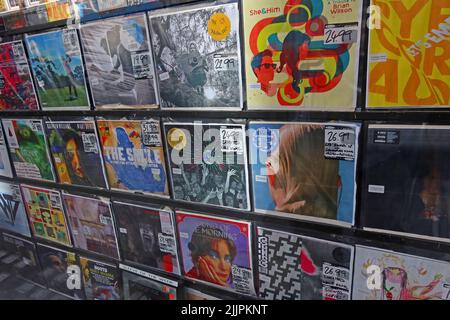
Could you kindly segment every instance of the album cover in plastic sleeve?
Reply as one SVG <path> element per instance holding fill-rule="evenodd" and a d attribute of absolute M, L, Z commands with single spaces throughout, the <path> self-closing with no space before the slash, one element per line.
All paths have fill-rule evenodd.
<path fill-rule="evenodd" d="M 27 47 L 31 66 L 35 80 L 42 110 L 72 110 L 77 109 L 90 110 L 88 97 L 78 35 L 76 29 L 61 29 L 54 31 L 31 35 L 26 35 L 25 40 Z"/>
<path fill-rule="evenodd" d="M 282 0 L 260 0 L 256 1 L 243 1 L 242 5 L 245 46 L 247 105 L 249 109 L 330 110 L 353 111 L 356 106 L 358 78 L 360 35 L 361 29 L 362 0 L 304 0 L 300 1 Z"/>
<path fill-rule="evenodd" d="M 97 261 L 84 257 L 80 257 L 80 263 L 85 295 L 87 300 L 121 300 L 122 292 L 120 281 L 120 270 L 114 265 Z"/>
<path fill-rule="evenodd" d="M 355 274 L 353 286 L 353 300 L 450 300 L 450 262 L 441 261 L 377 248 L 356 245 L 355 268 Z"/>
<path fill-rule="evenodd" d="M 6 0 L 0 0 L 0 12 L 3 12 L 8 11 L 8 5 Z"/>
<path fill-rule="evenodd" d="M 180 274 L 180 270 L 178 258 L 174 227 L 173 214 L 169 209 L 158 209 L 146 206 L 128 203 L 113 201 L 113 210 L 119 234 L 119 239 L 123 259 L 167 272 Z"/>
<path fill-rule="evenodd" d="M 0 44 L 0 110 L 35 110 L 39 109 L 33 81 L 22 41 L 14 41 Z"/>
<path fill-rule="evenodd" d="M 162 108 L 225 109 L 242 109 L 242 87 L 240 58 L 239 23 L 238 3 L 230 3 L 221 5 L 207 6 L 194 6 L 182 10 L 180 9 L 165 10 L 149 15 L 150 21 L 153 50 L 159 84 L 160 102 Z"/>
<path fill-rule="evenodd" d="M 127 0 L 97 0 L 99 11 L 107 11 L 116 9 L 127 6 Z"/>
<path fill-rule="evenodd" d="M 354 223 L 354 218 L 356 195 L 356 170 L 358 150 L 358 137 L 360 129 L 359 124 L 298 122 L 285 123 L 267 122 L 250 122 L 249 128 L 250 160 L 252 171 L 253 198 L 255 210 L 259 212 L 279 214 L 291 217 L 340 224 L 348 227 Z"/>
<path fill-rule="evenodd" d="M 450 172 L 447 159 L 450 155 L 450 142 L 448 138 L 450 131 L 450 126 L 402 125 L 387 125 L 369 124 L 367 136 L 367 142 L 364 173 L 364 196 L 361 222 L 363 227 L 394 232 L 400 232 L 423 237 L 437 237 L 450 240 Z"/>
<path fill-rule="evenodd" d="M 302 300 L 351 300 L 354 256 L 354 247 L 349 245 L 314 238 L 302 237 L 301 264 L 302 277 L 301 278 L 301 284 Z"/>
<path fill-rule="evenodd" d="M 9 156 L 8 149 L 5 138 L 2 124 L 0 121 L 0 175 L 3 176 L 11 178 L 13 177 L 13 173 Z"/>
<path fill-rule="evenodd" d="M 257 227 L 258 266 L 259 272 L 259 297 L 268 300 L 301 300 L 301 279 L 302 275 L 301 268 L 301 260 L 302 240 L 300 236 L 296 234 L 274 230 L 262 227 Z"/>
<path fill-rule="evenodd" d="M 67 251 L 44 245 L 38 244 L 37 249 L 39 258 L 42 268 L 44 277 L 47 283 L 48 288 L 66 296 L 76 299 L 81 299 L 85 298 L 81 289 L 77 289 L 75 284 L 71 287 L 71 279 L 69 279 L 70 275 L 74 273 L 71 270 L 79 269 L 76 254 L 72 252 Z"/>
<path fill-rule="evenodd" d="M 16 257 L 13 266 L 12 264 L 12 269 L 19 277 L 43 286 L 46 282 L 43 278 L 42 272 L 38 258 L 35 244 L 33 242 L 5 233 L 1 236 L 2 248 Z"/>
<path fill-rule="evenodd" d="M 87 197 L 71 194 L 63 193 L 63 199 L 67 214 L 73 238 L 74 246 L 81 249 L 86 250 L 112 258 L 119 259 L 118 246 L 114 223 L 110 207 L 110 203 L 108 199 Z"/>
<path fill-rule="evenodd" d="M 156 84 L 153 59 L 150 44 L 146 13 L 141 13 L 136 15 L 130 15 L 83 24 L 81 28 L 81 42 L 83 47 L 86 66 L 95 108 L 118 108 L 157 107 L 158 101 L 156 90 Z"/>
<path fill-rule="evenodd" d="M 172 123 L 166 122 L 164 125 L 166 141 L 166 150 L 168 154 L 170 174 L 174 199 L 186 201 L 247 210 L 250 210 L 247 164 L 247 157 L 245 131 L 245 127 L 239 124 L 195 123 Z"/>
<path fill-rule="evenodd" d="M 72 17 L 73 13 L 72 8 L 72 4 L 71 0 L 61 0 L 57 1 L 49 1 L 45 3 L 45 6 L 47 10 L 48 21 L 53 22 L 62 20 L 69 19 Z"/>
<path fill-rule="evenodd" d="M 71 240 L 65 215 L 61 199 L 61 194 L 58 190 L 47 189 L 39 187 L 35 187 L 21 184 L 21 188 L 24 204 L 26 209 L 32 232 L 35 237 L 58 243 L 64 245 L 71 246 Z"/>
<path fill-rule="evenodd" d="M 188 287 L 184 286 L 183 288 L 184 296 L 184 300 L 222 300 L 217 297 L 213 296 L 198 290 Z"/>
<path fill-rule="evenodd" d="M 19 185 L 12 183 L 0 182 L 0 227 L 1 229 L 17 233 L 28 237 L 31 235 L 26 212 L 24 204 L 22 198 Z"/>
<path fill-rule="evenodd" d="M 372 15 L 378 19 L 370 19 L 369 37 L 367 77 L 366 107 L 390 109 L 395 108 L 437 108 L 450 106 L 450 71 L 448 67 L 450 63 L 449 44 L 450 14 L 449 16 L 450 5 L 449 1 L 428 1 L 404 0 L 400 2 L 396 1 L 372 0 L 371 5 L 379 10 L 372 11 Z"/>
<path fill-rule="evenodd" d="M 176 216 L 178 235 L 180 245 L 184 276 L 190 279 L 194 280 L 239 293 L 250 295 L 255 295 L 253 279 L 251 240 L 251 222 L 234 220 L 192 213 L 177 212 Z"/>
<path fill-rule="evenodd" d="M 54 119 L 46 122 L 46 128 L 52 157 L 54 161 L 55 169 L 59 182 L 67 184 L 90 186 L 107 188 L 102 156 L 94 118 L 80 120 L 62 121 Z"/>
<path fill-rule="evenodd" d="M 164 153 L 162 143 L 161 132 L 159 120 L 152 119 L 140 120 L 127 119 L 117 120 L 112 120 L 98 119 L 97 124 L 103 150 L 103 155 L 110 188 L 116 190 L 154 194 L 168 197 L 168 185 L 165 166 Z"/>
<path fill-rule="evenodd" d="M 12 162 L 17 176 L 25 178 L 41 180 L 55 181 L 54 173 L 42 119 L 2 119 L 3 126 L 8 144 Z"/>
<path fill-rule="evenodd" d="M 155 280 L 146 278 L 129 272 L 123 271 L 122 273 L 124 296 L 124 300 L 177 300 L 177 288 Z"/>

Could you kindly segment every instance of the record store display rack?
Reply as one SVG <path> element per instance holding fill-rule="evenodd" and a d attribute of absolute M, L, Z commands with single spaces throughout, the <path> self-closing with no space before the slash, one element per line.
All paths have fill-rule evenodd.
<path fill-rule="evenodd" d="M 450 62 L 450 2 L 429 0 L 247 0 L 237 1 L 95 0 L 55 1 L 35 0 L 0 0 L 0 299 L 175 300 L 246 299 L 289 300 L 450 300 Z"/>

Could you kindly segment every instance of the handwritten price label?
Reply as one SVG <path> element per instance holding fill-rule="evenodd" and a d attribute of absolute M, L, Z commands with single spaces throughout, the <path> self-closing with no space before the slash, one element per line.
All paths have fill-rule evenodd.
<path fill-rule="evenodd" d="M 356 43 L 358 38 L 358 23 L 350 23 L 348 24 L 331 24 L 325 25 L 324 37 L 324 44 L 343 44 Z"/>
<path fill-rule="evenodd" d="M 355 144 L 356 136 L 355 132 L 353 128 L 346 127 L 332 126 L 327 126 L 325 129 L 325 138 L 324 145 L 325 157 L 328 159 L 349 160 L 350 161 L 354 160 L 355 156 Z"/>
<path fill-rule="evenodd" d="M 217 71 L 234 71 L 238 70 L 238 59 L 236 56 L 220 55 L 216 54 L 215 56 L 214 54 L 214 70 Z"/>

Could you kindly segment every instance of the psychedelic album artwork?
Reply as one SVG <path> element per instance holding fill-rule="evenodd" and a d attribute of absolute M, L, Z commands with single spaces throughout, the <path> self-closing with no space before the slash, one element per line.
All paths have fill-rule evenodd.
<path fill-rule="evenodd" d="M 350 226 L 354 223 L 354 218 L 356 195 L 356 170 L 358 150 L 358 137 L 360 129 L 359 124 L 298 122 L 283 123 L 269 122 L 250 122 L 249 128 L 250 158 L 252 173 L 253 197 L 255 211 L 289 216 L 295 218 L 312 220 Z"/>
<path fill-rule="evenodd" d="M 404 0 L 400 1 L 388 0 L 372 0 L 371 5 L 379 10 L 373 14 L 379 19 L 373 21 L 369 33 L 369 44 L 367 74 L 367 81 L 366 104 L 367 108 L 434 108 L 450 106 L 450 54 L 449 36 L 450 24 L 450 1 Z"/>
<path fill-rule="evenodd" d="M 122 274 L 124 295 L 124 300 L 177 300 L 177 288 L 161 282 L 134 274 L 123 270 Z M 158 279 L 162 277 L 157 276 Z"/>
<path fill-rule="evenodd" d="M 30 230 L 27 216 L 20 190 L 19 185 L 11 183 L 4 182 L 0 182 L 0 228 L 8 231 L 13 232 L 29 237 L 30 235 Z"/>
<path fill-rule="evenodd" d="M 55 119 L 46 122 L 46 128 L 52 157 L 54 161 L 55 169 L 59 182 L 67 184 L 80 185 L 107 188 L 102 156 L 95 121 L 93 118 L 81 120 L 61 121 Z"/>
<path fill-rule="evenodd" d="M 301 268 L 301 260 L 302 240 L 300 236 L 296 234 L 268 229 L 269 228 L 257 227 L 257 234 L 258 259 L 259 279 L 259 297 L 268 300 L 301 300 L 301 279 L 302 275 Z"/>
<path fill-rule="evenodd" d="M 70 268 L 78 267 L 77 258 L 75 253 L 39 244 L 37 246 L 39 259 L 42 267 L 44 277 L 47 283 L 48 288 L 66 296 L 79 300 L 85 298 L 81 289 L 72 288 L 67 284 L 71 281 L 69 278 L 71 274 Z"/>
<path fill-rule="evenodd" d="M 301 284 L 302 300 L 351 300 L 351 295 L 353 274 L 354 252 L 354 247 L 349 245 L 314 238 L 302 237 L 301 262 L 301 272 L 302 270 Z"/>
<path fill-rule="evenodd" d="M 87 300 L 121 300 L 122 294 L 120 279 L 120 271 L 116 266 L 109 264 L 97 261 L 84 257 L 80 257 L 81 274 L 82 274 L 85 296 Z"/>
<path fill-rule="evenodd" d="M 59 0 L 55 1 L 45 1 L 45 6 L 47 10 L 48 21 L 53 22 L 62 20 L 69 19 L 73 16 L 72 8 L 72 4 L 71 0 Z"/>
<path fill-rule="evenodd" d="M 14 41 L 0 44 L 0 110 L 37 110 L 39 108 L 30 70 L 22 41 Z"/>
<path fill-rule="evenodd" d="M 242 109 L 242 90 L 239 31 L 239 12 L 237 3 L 209 6 L 193 6 L 182 10 L 172 9 L 149 14 L 153 49 L 159 83 L 160 103 L 162 108 L 181 108 L 221 110 Z"/>
<path fill-rule="evenodd" d="M 356 105 L 358 78 L 360 34 L 362 7 L 362 0 L 260 0 L 256 1 L 243 1 L 242 5 L 245 48 L 245 61 L 247 101 L 248 109 L 330 110 L 353 111 Z"/>
<path fill-rule="evenodd" d="M 422 237 L 435 237 L 450 240 L 450 165 L 447 160 L 450 156 L 450 142 L 448 138 L 450 133 L 450 126 L 406 125 L 397 125 L 369 124 L 367 134 L 367 143 L 364 167 L 363 194 L 361 218 L 361 223 L 363 227 L 386 232 L 399 232 Z"/>
<path fill-rule="evenodd" d="M 84 71 L 81 54 L 78 36 L 76 29 L 62 29 L 54 31 L 25 36 L 25 42 L 27 46 L 31 66 L 37 87 L 38 94 L 42 110 L 72 110 L 77 109 L 88 110 L 90 109 L 84 75 Z"/>
<path fill-rule="evenodd" d="M 183 288 L 184 296 L 184 300 L 222 300 L 218 298 L 198 290 L 188 287 L 184 286 Z"/>
<path fill-rule="evenodd" d="M 36 283 L 40 285 L 44 285 L 45 281 L 43 278 L 42 271 L 39 263 L 35 244 L 32 242 L 3 232 L 1 239 L 1 247 L 8 252 L 9 256 L 2 258 L 2 270 L 4 267 L 3 260 L 12 261 L 12 269 L 15 274 L 21 278 Z M 12 254 L 13 258 L 10 258 Z"/>
<path fill-rule="evenodd" d="M 238 293 L 250 295 L 255 295 L 253 279 L 251 240 L 251 223 L 247 222 L 191 213 L 177 212 L 176 217 L 179 244 L 181 249 L 181 257 L 184 271 L 183 275 L 188 278 Z"/>
<path fill-rule="evenodd" d="M 166 176 L 165 159 L 162 143 L 161 132 L 159 120 L 150 119 L 142 120 L 125 119 L 119 120 L 112 120 L 98 119 L 97 122 L 109 184 L 112 189 L 123 191 L 137 192 L 163 196 L 168 197 L 168 184 Z"/>
<path fill-rule="evenodd" d="M 61 195 L 59 191 L 25 185 L 21 185 L 21 189 L 25 206 L 30 224 L 31 229 L 35 237 L 58 243 L 67 246 L 71 246 L 71 240 L 61 200 Z"/>
<path fill-rule="evenodd" d="M 450 262 L 441 261 L 377 248 L 356 245 L 355 268 L 355 273 L 353 285 L 353 300 L 450 300 Z M 381 273 L 374 273 L 370 270 L 377 270 Z M 368 287 L 367 283 L 371 283 L 371 288 Z"/>
<path fill-rule="evenodd" d="M 158 102 L 156 90 L 157 86 L 155 78 L 153 61 L 148 32 L 147 19 L 145 13 L 134 15 L 121 16 L 117 18 L 107 19 L 83 24 L 81 28 L 81 41 L 84 52 L 84 56 L 95 108 L 118 108 L 157 107 Z"/>
<path fill-rule="evenodd" d="M 0 121 L 0 176 L 3 176 L 11 178 L 13 177 L 13 173 L 9 156 L 8 149 L 5 138 L 2 124 Z"/>
<path fill-rule="evenodd" d="M 113 210 L 117 227 L 119 231 L 119 240 L 122 252 L 122 257 L 125 261 L 129 261 L 171 273 L 180 274 L 180 270 L 177 252 L 177 247 L 175 237 L 173 214 L 169 209 L 159 209 L 127 203 L 113 201 Z"/>
<path fill-rule="evenodd" d="M 247 159 L 245 127 L 239 124 L 195 123 L 175 123 L 165 122 L 164 126 L 166 141 L 166 149 L 169 159 L 169 168 L 174 199 L 246 210 L 250 209 L 248 184 Z"/>
<path fill-rule="evenodd" d="M 25 178 L 40 180 L 55 181 L 54 173 L 42 120 L 40 119 L 2 119 L 3 126 L 8 144 L 11 157 L 15 170 L 17 176 Z"/>
<path fill-rule="evenodd" d="M 109 200 L 103 198 L 99 199 L 95 198 L 63 193 L 63 199 L 72 233 L 75 248 L 77 248 L 89 251 L 115 259 L 119 259 L 119 255 L 114 223 L 111 211 Z"/>

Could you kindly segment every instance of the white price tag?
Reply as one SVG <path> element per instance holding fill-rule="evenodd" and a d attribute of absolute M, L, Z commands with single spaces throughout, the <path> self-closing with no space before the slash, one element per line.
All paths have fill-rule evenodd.
<path fill-rule="evenodd" d="M 325 135 L 324 152 L 325 158 L 329 159 L 346 160 L 353 161 L 355 158 L 355 143 L 356 137 L 354 128 L 334 126 L 326 126 L 325 131 Z"/>
<path fill-rule="evenodd" d="M 356 43 L 358 39 L 358 23 L 347 23 L 345 24 L 329 24 L 325 25 L 324 36 L 324 44 L 343 44 Z"/>
<path fill-rule="evenodd" d="M 214 70 L 217 71 L 233 71 L 238 70 L 238 65 L 239 65 L 237 56 L 223 55 L 219 54 L 215 54 L 213 58 L 214 60 Z"/>
<path fill-rule="evenodd" d="M 220 129 L 221 143 L 221 151 L 224 152 L 230 152 L 243 153 L 244 148 L 243 143 L 244 143 L 243 132 L 241 129 L 222 128 Z"/>

